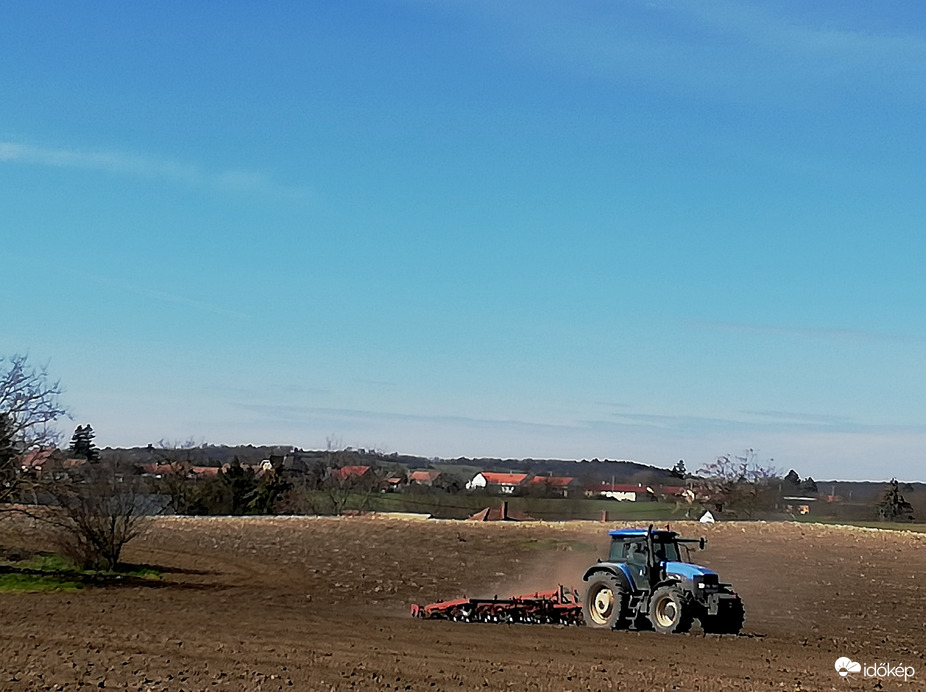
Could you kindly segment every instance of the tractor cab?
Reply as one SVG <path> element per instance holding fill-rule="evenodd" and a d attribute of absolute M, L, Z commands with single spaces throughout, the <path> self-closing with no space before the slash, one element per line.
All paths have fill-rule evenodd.
<path fill-rule="evenodd" d="M 640 529 L 622 529 L 610 531 L 611 543 L 609 554 L 609 562 L 628 562 L 634 564 L 649 564 L 649 543 L 646 530 Z M 652 544 L 654 552 L 654 563 L 660 563 L 668 561 L 686 562 L 681 553 L 676 533 L 672 531 L 652 531 Z"/>
<path fill-rule="evenodd" d="M 647 589 L 654 583 L 665 578 L 666 565 L 670 562 L 675 563 L 685 562 L 681 556 L 676 533 L 671 531 L 648 531 L 644 529 L 621 529 L 610 531 L 611 543 L 607 562 L 619 564 L 630 585 L 635 589 Z"/>

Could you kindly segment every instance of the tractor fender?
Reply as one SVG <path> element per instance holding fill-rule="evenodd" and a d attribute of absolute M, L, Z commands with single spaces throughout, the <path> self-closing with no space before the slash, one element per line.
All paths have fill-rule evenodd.
<path fill-rule="evenodd" d="M 626 572 L 627 568 L 625 564 L 621 563 L 598 563 L 588 568 L 583 577 L 583 581 L 587 581 L 596 574 L 603 573 L 611 574 L 616 577 L 621 585 L 628 593 L 632 593 L 634 589 L 632 580 Z"/>
<path fill-rule="evenodd" d="M 684 591 L 685 585 L 681 580 L 677 578 L 670 577 L 670 578 L 658 581 L 653 588 L 654 591 L 659 588 L 664 587 L 671 587 L 682 588 Z"/>
<path fill-rule="evenodd" d="M 653 594 L 658 589 L 662 587 L 672 587 L 680 591 L 689 598 L 696 598 L 697 596 L 696 592 L 691 587 L 691 581 L 681 579 L 671 576 L 668 578 L 657 582 L 652 589 Z"/>

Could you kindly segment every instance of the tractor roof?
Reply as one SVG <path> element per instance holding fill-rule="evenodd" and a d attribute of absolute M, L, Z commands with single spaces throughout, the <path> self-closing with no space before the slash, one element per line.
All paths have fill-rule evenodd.
<path fill-rule="evenodd" d="M 625 529 L 617 529 L 609 531 L 609 535 L 613 538 L 617 539 L 646 537 L 647 533 L 647 529 L 639 528 L 629 528 Z M 659 530 L 653 530 L 654 537 L 667 538 L 672 538 L 677 535 L 675 531 Z"/>

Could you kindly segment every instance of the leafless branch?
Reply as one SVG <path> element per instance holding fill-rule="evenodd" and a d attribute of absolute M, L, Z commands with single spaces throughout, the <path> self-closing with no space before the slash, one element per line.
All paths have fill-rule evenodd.
<path fill-rule="evenodd" d="M 52 380 L 47 371 L 47 365 L 33 366 L 26 355 L 17 354 L 9 357 L 0 357 L 0 412 L 7 414 L 13 437 L 26 449 L 38 445 L 44 446 L 58 443 L 59 435 L 50 425 L 60 418 L 69 416 L 59 399 L 63 391 L 59 380 Z"/>

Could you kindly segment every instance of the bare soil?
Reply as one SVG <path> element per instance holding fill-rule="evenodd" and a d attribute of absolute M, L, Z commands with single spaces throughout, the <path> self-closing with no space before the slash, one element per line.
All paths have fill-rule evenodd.
<path fill-rule="evenodd" d="M 164 572 L 161 581 L 59 593 L 0 593 L 0 690 L 124 689 L 129 690 L 797 690 L 926 689 L 926 585 L 926 535 L 797 524 L 730 523 L 706 527 L 678 524 L 672 527 L 691 536 L 707 535 L 709 546 L 696 560 L 714 568 L 742 594 L 748 612 L 741 636 L 661 635 L 650 632 L 605 632 L 582 627 L 469 624 L 411 619 L 407 605 L 462 596 L 507 595 L 564 584 L 580 586 L 583 568 L 605 553 L 609 524 L 421 522 L 382 518 L 159 518 L 125 553 L 127 562 L 155 565 Z M 839 678 L 833 664 L 842 655 L 864 663 L 884 662 L 915 667 L 912 681 Z"/>

